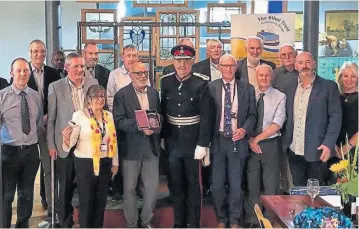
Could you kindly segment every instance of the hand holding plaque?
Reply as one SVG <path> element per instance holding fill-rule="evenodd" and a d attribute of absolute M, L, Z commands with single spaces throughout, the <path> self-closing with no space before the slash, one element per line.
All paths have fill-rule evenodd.
<path fill-rule="evenodd" d="M 136 110 L 135 112 L 135 116 L 137 124 L 139 130 L 149 129 L 150 130 L 157 130 L 161 128 L 161 125 L 159 115 L 156 110 Z"/>

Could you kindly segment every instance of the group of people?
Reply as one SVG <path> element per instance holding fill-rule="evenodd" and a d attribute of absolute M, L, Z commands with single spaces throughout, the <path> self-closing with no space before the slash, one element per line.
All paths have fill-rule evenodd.
<path fill-rule="evenodd" d="M 45 65 L 46 47 L 42 41 L 34 40 L 29 45 L 30 62 L 22 58 L 15 59 L 11 65 L 11 84 L 0 91 L 1 141 L 3 188 L 5 227 L 11 227 L 11 208 L 16 188 L 18 192 L 17 220 L 16 227 L 27 227 L 32 213 L 34 180 L 41 160 L 48 211 L 51 216 L 51 160 L 56 160 L 56 172 L 59 182 L 59 189 L 56 207 L 60 227 L 70 228 L 74 225 L 72 201 L 74 190 L 77 185 L 79 200 L 79 223 L 81 228 L 94 227 L 103 227 L 105 209 L 109 186 L 112 179 L 118 197 L 123 195 L 123 209 L 128 227 L 153 227 L 152 222 L 159 182 L 160 157 L 164 157 L 167 165 L 166 173 L 174 211 L 174 228 L 200 227 L 202 196 L 212 196 L 219 228 L 232 227 L 259 227 L 254 210 L 254 204 L 260 204 L 259 194 L 274 194 L 288 193 L 292 186 L 305 186 L 308 178 L 317 178 L 322 185 L 331 183 L 331 175 L 327 165 L 341 158 L 338 147 L 350 154 L 358 140 L 358 66 L 354 63 L 345 63 L 340 70 L 337 83 L 321 78 L 315 71 L 316 62 L 308 51 L 297 54 L 294 47 L 288 44 L 282 45 L 279 51 L 280 67 L 262 59 L 263 41 L 254 35 L 246 39 L 247 58 L 237 61 L 232 55 L 223 53 L 223 45 L 220 40 L 212 39 L 207 42 L 207 59 L 194 64 L 196 53 L 191 39 L 183 38 L 172 48 L 173 64 L 164 68 L 159 91 L 150 85 L 150 73 L 145 64 L 138 61 L 138 51 L 135 46 L 129 45 L 122 48 L 122 66 L 111 71 L 98 64 L 98 49 L 95 43 L 87 43 L 82 53 L 72 53 L 66 56 L 61 51 L 54 53 L 52 61 L 54 69 Z M 161 128 L 140 128 L 135 112 L 152 110 L 157 112 Z M 142 185 L 143 203 L 140 215 L 137 206 L 137 199 Z"/>

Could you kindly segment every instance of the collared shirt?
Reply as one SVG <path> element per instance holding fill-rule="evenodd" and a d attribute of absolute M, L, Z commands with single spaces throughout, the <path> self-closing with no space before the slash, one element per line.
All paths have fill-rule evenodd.
<path fill-rule="evenodd" d="M 306 120 L 308 104 L 310 95 L 312 90 L 313 84 L 315 77 L 313 79 L 310 85 L 309 85 L 304 88 L 303 89 L 303 84 L 299 76 L 298 80 L 298 84 L 294 100 L 294 108 L 293 112 L 294 116 L 294 126 L 292 144 L 291 142 L 290 148 L 296 155 L 300 155 L 304 156 L 304 152 L 305 146 L 304 147 L 305 139 L 305 134 Z"/>
<path fill-rule="evenodd" d="M 95 78 L 95 67 L 91 67 L 93 68 L 86 66 L 85 69 L 85 76 L 91 78 Z"/>
<path fill-rule="evenodd" d="M 44 63 L 41 68 L 42 69 L 37 69 L 31 62 L 31 66 L 32 70 L 39 93 L 40 92 L 42 100 L 44 99 L 43 91 L 44 87 Z"/>
<path fill-rule="evenodd" d="M 211 76 L 211 81 L 213 81 L 217 79 L 221 78 L 221 72 L 219 70 L 219 66 L 218 64 L 214 64 L 211 60 L 210 58 L 210 62 Z"/>
<path fill-rule="evenodd" d="M 21 90 L 17 89 L 14 85 L 11 85 L 6 88 L 0 91 L 0 112 L 1 140 L 2 144 L 5 144 L 14 146 L 29 145 L 36 144 L 38 141 L 38 133 L 42 131 L 43 125 L 43 110 L 42 101 L 40 97 L 40 93 L 28 87 L 23 90 L 26 94 L 26 97 L 29 109 L 30 119 L 30 126 L 31 130 L 29 134 L 27 135 L 23 133 L 21 121 L 21 102 L 22 98 L 20 94 Z"/>
<path fill-rule="evenodd" d="M 147 92 L 147 86 L 143 92 L 137 91 L 135 87 L 134 88 L 135 92 L 137 96 L 139 102 L 142 110 L 149 110 L 149 104 Z"/>
<path fill-rule="evenodd" d="M 247 65 L 248 77 L 249 83 L 253 86 L 254 86 L 255 89 L 259 87 L 258 86 L 256 75 L 256 67 L 260 66 L 259 65 L 259 61 L 257 65 L 253 65 L 248 61 L 248 57 L 247 59 Z"/>
<path fill-rule="evenodd" d="M 231 108 L 232 114 L 235 114 L 235 117 L 237 117 L 238 113 L 238 88 L 236 84 L 235 83 L 235 79 L 228 83 L 230 83 L 231 94 L 232 110 Z M 225 84 L 227 84 L 227 82 L 223 80 L 222 93 L 222 109 L 220 125 L 219 131 L 223 132 L 224 128 L 224 116 L 225 98 Z M 232 119 L 232 131 L 236 130 L 237 128 L 237 118 L 233 118 Z"/>
<path fill-rule="evenodd" d="M 84 80 L 82 80 L 82 84 L 78 87 L 77 87 L 71 82 L 69 78 L 68 79 L 68 80 L 72 94 L 72 100 L 75 112 L 76 111 L 84 108 L 84 99 L 85 97 L 83 88 L 84 84 Z"/>
<path fill-rule="evenodd" d="M 128 86 L 132 81 L 128 72 L 124 65 L 120 66 L 122 67 L 116 69 L 112 71 L 111 72 L 109 76 L 107 88 L 107 103 L 109 107 L 109 110 L 112 111 L 114 97 L 117 92 L 124 87 Z M 150 87 L 150 82 L 148 77 L 148 84 Z"/>
<path fill-rule="evenodd" d="M 284 92 L 286 88 L 289 84 L 291 82 L 298 79 L 299 75 L 298 71 L 294 69 L 293 71 L 288 71 L 284 66 L 280 66 L 282 67 L 276 69 L 273 71 L 273 75 L 272 86 L 282 92 Z"/>
<path fill-rule="evenodd" d="M 263 97 L 264 103 L 264 112 L 262 129 L 263 131 L 267 128 L 272 124 L 274 123 L 281 127 L 282 128 L 284 121 L 285 123 L 286 115 L 286 98 L 285 94 L 274 88 L 270 87 L 264 92 L 265 96 Z M 258 102 L 260 95 L 260 90 L 256 91 L 256 101 Z M 280 132 L 278 130 L 278 132 L 269 137 L 269 138 L 273 138 L 279 136 Z"/>

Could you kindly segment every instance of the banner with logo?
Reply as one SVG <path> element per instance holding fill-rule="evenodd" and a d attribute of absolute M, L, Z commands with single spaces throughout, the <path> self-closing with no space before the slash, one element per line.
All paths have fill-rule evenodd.
<path fill-rule="evenodd" d="M 295 21 L 296 13 L 282 13 L 278 14 L 259 14 L 255 15 L 251 14 L 233 15 L 231 17 L 231 54 L 235 56 L 238 60 L 246 57 L 245 43 L 245 39 L 250 36 L 258 36 L 263 40 L 264 44 L 262 55 L 262 59 L 264 59 L 273 62 L 278 66 L 280 65 L 278 54 L 279 49 L 281 45 L 286 43 L 294 45 L 295 41 Z"/>

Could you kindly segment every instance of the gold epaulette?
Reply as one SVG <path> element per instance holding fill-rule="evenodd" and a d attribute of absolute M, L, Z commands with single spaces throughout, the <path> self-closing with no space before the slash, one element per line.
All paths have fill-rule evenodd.
<path fill-rule="evenodd" d="M 194 72 L 193 71 L 193 75 L 197 76 L 198 77 L 202 78 L 202 79 L 207 81 L 210 80 L 210 77 L 206 75 L 200 73 Z"/>
<path fill-rule="evenodd" d="M 170 73 L 169 73 L 165 75 L 164 75 L 159 79 L 162 79 L 169 76 L 173 75 L 177 72 L 172 72 Z"/>

